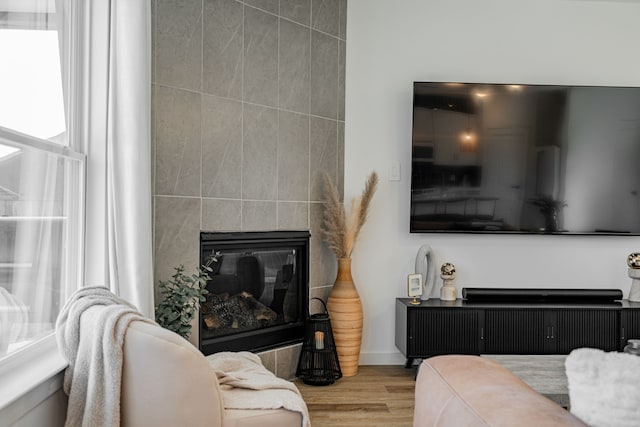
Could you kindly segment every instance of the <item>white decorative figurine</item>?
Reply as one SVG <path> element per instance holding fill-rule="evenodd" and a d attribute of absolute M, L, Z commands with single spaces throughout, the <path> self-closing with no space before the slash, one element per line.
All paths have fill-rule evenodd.
<path fill-rule="evenodd" d="M 443 280 L 443 285 L 441 289 L 440 295 L 440 299 L 444 301 L 455 301 L 457 297 L 457 291 L 454 285 L 455 273 L 455 266 L 450 263 L 446 263 L 441 266 L 441 277 Z"/>
<path fill-rule="evenodd" d="M 632 280 L 631 286 L 628 299 L 630 301 L 636 302 L 640 302 L 640 253 L 631 253 L 627 259 L 627 263 L 629 267 L 628 271 L 628 275 Z"/>
<path fill-rule="evenodd" d="M 415 274 L 422 274 L 423 284 L 423 291 L 421 297 L 422 300 L 428 300 L 435 285 L 436 281 L 437 273 L 435 257 L 433 250 L 429 245 L 422 245 L 419 249 L 416 257 L 415 266 Z"/>

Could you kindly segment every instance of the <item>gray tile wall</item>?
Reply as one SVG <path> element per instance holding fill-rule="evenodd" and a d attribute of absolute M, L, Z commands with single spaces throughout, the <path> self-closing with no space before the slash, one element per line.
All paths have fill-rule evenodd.
<path fill-rule="evenodd" d="M 334 256 L 321 240 L 321 175 L 326 172 L 342 187 L 344 174 L 344 87 L 347 0 L 152 0 L 153 20 L 153 97 L 154 251 L 156 294 L 158 299 L 158 280 L 170 277 L 175 266 L 182 264 L 193 272 L 198 264 L 199 231 L 255 231 L 308 229 L 311 233 L 310 296 L 326 299 L 337 270 Z M 300 348 L 299 344 L 261 354 L 266 366 L 281 377 L 293 378 Z M 197 328 L 193 329 L 192 342 L 197 343 Z"/>

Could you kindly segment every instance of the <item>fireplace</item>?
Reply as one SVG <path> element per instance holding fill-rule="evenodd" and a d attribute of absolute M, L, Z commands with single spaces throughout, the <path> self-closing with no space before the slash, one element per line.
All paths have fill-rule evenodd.
<path fill-rule="evenodd" d="M 199 317 L 199 348 L 205 355 L 222 351 L 261 351 L 302 341 L 304 333 L 304 320 L 308 311 L 309 243 L 309 233 L 305 231 L 273 231 L 269 232 L 239 232 L 217 233 L 202 232 L 200 236 L 200 260 L 203 265 L 212 253 L 217 253 L 218 262 L 211 265 L 210 280 L 207 285 L 206 301 L 202 302 Z"/>

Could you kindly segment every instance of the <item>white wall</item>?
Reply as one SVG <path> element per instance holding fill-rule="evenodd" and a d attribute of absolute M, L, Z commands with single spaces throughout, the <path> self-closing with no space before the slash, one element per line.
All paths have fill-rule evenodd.
<path fill-rule="evenodd" d="M 629 253 L 640 249 L 640 237 L 449 235 L 409 235 L 410 164 L 412 81 L 466 81 L 477 82 L 640 86 L 640 57 L 636 54 L 640 31 L 637 20 L 640 15 L 640 3 L 636 1 L 524 0 L 349 0 L 347 34 L 345 160 L 345 195 L 347 199 L 360 193 L 368 172 L 376 169 L 381 176 L 379 189 L 353 255 L 353 275 L 366 309 L 361 364 L 401 363 L 403 359 L 394 344 L 394 299 L 406 295 L 406 276 L 414 270 L 415 255 L 421 244 L 430 244 L 436 252 L 439 264 L 446 260 L 457 266 L 457 287 L 596 287 L 619 288 L 628 293 L 630 280 L 627 276 L 626 258 Z M 401 182 L 389 182 L 389 171 L 394 160 L 402 163 Z"/>

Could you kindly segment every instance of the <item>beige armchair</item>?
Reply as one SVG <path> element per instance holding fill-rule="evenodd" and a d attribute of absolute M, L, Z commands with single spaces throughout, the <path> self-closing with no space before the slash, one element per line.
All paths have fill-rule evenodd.
<path fill-rule="evenodd" d="M 124 337 L 120 408 L 120 418 L 122 426 L 199 426 L 222 427 L 276 427 L 293 426 L 298 427 L 302 425 L 302 417 L 300 413 L 283 409 L 253 410 L 224 409 L 223 393 L 219 385 L 214 371 L 205 357 L 191 344 L 176 334 L 151 323 L 140 321 L 132 321 L 127 328 Z M 80 329 L 94 330 L 93 320 L 96 316 L 84 315 L 102 307 L 92 307 L 81 317 Z"/>
<path fill-rule="evenodd" d="M 277 378 L 264 367 L 258 357 L 250 353 L 222 353 L 208 359 L 190 343 L 178 335 L 161 327 L 140 315 L 133 307 L 104 288 L 97 287 L 80 289 L 67 301 L 56 322 L 56 334 L 60 351 L 69 362 L 65 375 L 64 388 L 69 397 L 67 408 L 67 423 L 82 425 L 166 426 L 249 427 L 299 427 L 308 422 L 307 408 L 294 384 Z M 252 357 L 255 373 L 264 384 L 253 383 L 250 378 L 238 384 L 232 384 L 230 380 L 238 379 L 245 372 L 240 372 L 229 378 L 232 371 L 214 370 L 216 356 L 223 356 L 235 363 Z M 269 390 L 261 389 L 266 381 L 274 386 Z"/>

